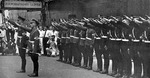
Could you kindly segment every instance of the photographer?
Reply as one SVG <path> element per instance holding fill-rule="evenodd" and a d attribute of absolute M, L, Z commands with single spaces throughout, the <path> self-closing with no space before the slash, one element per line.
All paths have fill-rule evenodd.
<path fill-rule="evenodd" d="M 52 56 L 55 57 L 59 51 L 57 46 L 55 42 L 55 35 L 51 35 L 53 36 L 50 36 L 49 41 L 46 43 L 50 44 L 50 47 L 48 48 L 46 48 L 48 56 Z"/>

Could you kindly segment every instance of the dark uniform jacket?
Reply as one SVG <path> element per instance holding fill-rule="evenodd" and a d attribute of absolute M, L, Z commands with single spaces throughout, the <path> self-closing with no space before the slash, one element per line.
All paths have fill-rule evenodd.
<path fill-rule="evenodd" d="M 80 33 L 79 35 L 80 31 L 78 30 L 74 30 L 74 32 L 73 43 L 77 43 L 78 45 L 79 41 Z"/>
<path fill-rule="evenodd" d="M 69 30 L 67 31 L 66 32 L 66 44 L 70 43 L 70 30 Z"/>
<path fill-rule="evenodd" d="M 85 45 L 86 35 L 86 30 L 82 30 L 80 33 L 80 40 L 79 45 L 84 46 Z"/>
<path fill-rule="evenodd" d="M 28 37 L 25 35 L 22 34 L 27 32 L 26 31 L 20 28 L 18 30 L 18 35 L 17 44 L 19 48 L 27 48 L 27 45 Z M 24 26 L 26 25 L 21 25 Z"/>
<path fill-rule="evenodd" d="M 38 28 L 39 27 L 35 27 L 31 29 L 27 27 L 21 26 L 19 26 L 14 22 L 10 20 L 7 21 L 9 22 L 15 26 L 15 27 L 19 27 L 24 30 L 31 33 L 30 34 L 28 45 L 29 51 L 31 51 L 33 53 L 40 53 L 40 50 L 39 39 L 38 39 L 40 34 Z"/>
<path fill-rule="evenodd" d="M 29 43 L 29 47 L 28 45 L 30 51 L 31 49 L 33 53 L 40 53 L 39 39 L 35 39 L 38 38 L 40 34 L 37 27 L 36 27 L 34 28 L 30 31 Z"/>
<path fill-rule="evenodd" d="M 87 29 L 86 34 L 86 38 L 85 45 L 88 45 L 89 46 L 94 44 L 94 36 L 92 35 L 96 32 L 92 29 Z"/>

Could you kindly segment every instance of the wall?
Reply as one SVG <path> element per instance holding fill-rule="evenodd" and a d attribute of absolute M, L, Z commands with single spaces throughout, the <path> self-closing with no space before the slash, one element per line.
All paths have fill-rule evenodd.
<path fill-rule="evenodd" d="M 148 14 L 149 16 L 149 8 L 150 2 L 149 2 L 150 0 L 90 0 L 90 1 L 84 4 L 86 10 L 84 14 L 87 17 L 95 17 L 99 14 L 108 16 L 106 15 L 121 15 L 125 14 L 130 15 L 143 15 Z"/>
<path fill-rule="evenodd" d="M 10 19 L 12 19 L 16 21 L 18 18 L 18 16 L 22 16 L 23 17 L 27 19 L 25 20 L 32 20 L 30 19 L 34 18 L 38 20 L 40 20 L 41 15 L 40 17 L 41 13 L 40 11 L 27 12 L 26 10 L 9 10 L 9 15 Z"/>
<path fill-rule="evenodd" d="M 47 23 L 50 24 L 50 20 L 52 19 L 56 19 L 57 20 L 61 18 L 63 18 L 67 19 L 69 14 L 76 14 L 79 19 L 83 17 L 97 17 L 99 15 L 103 15 L 108 16 L 112 15 L 116 16 L 120 15 L 119 16 L 126 14 L 124 15 L 138 15 L 142 16 L 146 15 L 150 15 L 150 0 L 55 0 L 49 4 L 51 6 L 48 6 L 47 17 Z"/>
<path fill-rule="evenodd" d="M 128 3 L 128 14 L 131 15 L 131 14 L 134 15 L 146 15 L 144 14 L 150 15 L 149 11 L 150 9 L 149 10 L 150 4 L 150 0 L 129 0 Z"/>
<path fill-rule="evenodd" d="M 67 19 L 69 14 L 74 14 L 78 17 L 76 18 L 82 18 L 83 14 L 83 9 L 81 8 L 83 8 L 81 3 L 80 3 L 76 0 L 55 0 L 55 1 L 50 3 L 48 7 L 48 11 L 46 13 L 47 17 L 46 15 L 47 19 L 48 20 L 46 20 L 48 24 L 51 19 L 56 19 L 57 20 L 61 18 Z"/>

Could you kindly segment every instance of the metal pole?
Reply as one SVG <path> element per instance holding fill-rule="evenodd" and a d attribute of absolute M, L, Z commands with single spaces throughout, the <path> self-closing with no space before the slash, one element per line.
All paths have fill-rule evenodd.
<path fill-rule="evenodd" d="M 1 3 L 2 16 L 2 22 L 4 23 L 5 22 L 4 17 L 5 19 L 4 7 L 4 0 L 2 0 Z"/>
<path fill-rule="evenodd" d="M 45 7 L 46 9 L 45 1 L 43 1 L 42 4 L 42 12 L 41 10 L 42 18 L 42 25 L 45 26 L 46 26 L 45 22 L 46 24 L 46 18 Z"/>

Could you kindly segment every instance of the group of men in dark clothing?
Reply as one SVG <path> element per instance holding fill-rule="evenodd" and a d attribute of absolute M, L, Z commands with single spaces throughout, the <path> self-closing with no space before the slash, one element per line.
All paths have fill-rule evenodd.
<path fill-rule="evenodd" d="M 21 58 L 21 70 L 16 72 L 19 73 L 25 73 L 26 71 L 26 52 L 27 52 L 31 58 L 31 59 L 33 62 L 33 73 L 28 75 L 30 77 L 38 77 L 38 70 L 39 68 L 38 57 L 40 53 L 39 37 L 40 33 L 39 32 L 39 28 L 38 30 L 39 23 L 36 19 L 32 19 L 30 23 L 30 26 L 27 26 L 27 24 L 25 24 L 25 18 L 24 18 L 20 16 L 18 16 L 18 18 L 17 22 L 15 22 L 9 19 L 5 18 L 5 22 L 6 21 L 13 25 L 13 27 L 17 28 L 18 35 L 17 38 L 18 36 L 17 41 L 17 45 L 19 50 L 19 54 Z M 28 32 L 30 33 L 29 37 L 25 34 Z M 27 51 L 28 48 L 28 52 Z"/>
<path fill-rule="evenodd" d="M 139 16 L 130 16 L 123 15 L 125 16 L 115 16 L 117 17 L 111 16 L 107 17 L 103 16 L 98 16 L 98 18 L 84 18 L 80 20 L 76 19 L 72 19 L 68 20 L 60 19 L 60 21 L 59 22 L 53 21 L 52 24 L 56 31 L 59 31 L 57 42 L 57 44 L 59 51 L 59 60 L 57 61 L 61 61 L 72 65 L 90 70 L 92 70 L 93 64 L 93 53 L 95 52 L 96 57 L 97 61 L 97 70 L 93 70 L 94 72 L 98 72 L 102 74 L 107 74 L 116 78 L 150 78 L 150 74 L 149 76 L 150 70 L 150 52 L 149 54 L 150 48 L 150 17 L 148 16 L 143 17 Z M 23 23 L 25 19 L 21 17 L 18 17 L 18 23 L 16 23 L 7 19 L 7 21 L 16 27 L 18 27 L 18 39 L 17 44 L 19 48 L 19 53 L 21 57 L 22 61 L 22 64 L 21 71 L 18 71 L 18 73 L 25 73 L 26 71 L 25 66 L 26 68 L 26 61 L 25 56 L 27 48 L 28 48 L 28 52 L 34 64 L 34 68 L 33 73 L 28 76 L 33 77 L 37 77 L 38 75 L 38 67 L 39 69 L 38 60 L 38 54 L 40 53 L 39 44 L 39 35 L 38 24 L 39 24 L 34 18 L 31 22 L 31 26 L 33 27 L 28 27 Z M 112 60 L 112 71 L 110 74 L 109 72 L 110 60 Z M 30 36 L 28 38 L 25 34 L 25 32 L 30 32 Z M 101 60 L 104 59 L 104 62 Z M 83 61 L 83 66 L 82 63 L 82 59 Z M 131 71 L 134 69 L 134 72 Z"/>
<path fill-rule="evenodd" d="M 62 19 L 61 18 L 59 22 L 54 22 L 53 26 L 58 32 L 59 30 L 59 38 L 57 42 L 58 43 L 58 47 L 60 51 L 59 56 L 59 60 L 57 61 L 62 61 L 66 63 L 71 64 L 75 66 L 84 68 L 90 70 L 92 70 L 93 58 L 93 52 L 95 51 L 96 56 L 97 60 L 97 70 L 93 70 L 102 74 L 107 74 L 112 76 L 116 78 L 150 78 L 149 72 L 150 74 L 150 52 L 149 54 L 150 48 L 150 17 L 148 16 L 143 17 L 137 16 L 130 16 L 123 15 L 125 16 L 115 16 L 117 17 L 112 16 L 108 17 L 102 16 L 98 16 L 98 18 L 84 18 L 80 20 L 75 19 L 67 20 Z M 110 60 L 112 60 L 112 71 L 110 74 L 109 72 Z M 84 62 L 82 66 L 81 62 L 82 58 Z M 134 67 L 134 71 L 132 74 L 133 65 Z M 102 62 L 102 59 L 104 59 L 104 62 Z M 104 65 L 104 69 L 102 68 L 103 66 L 101 65 Z M 131 64 L 133 63 L 134 65 Z"/>

